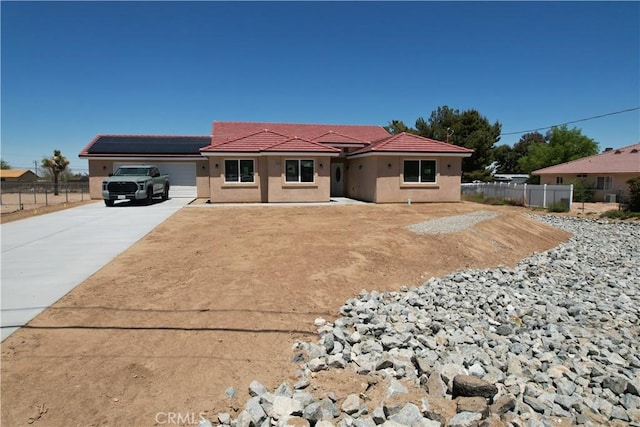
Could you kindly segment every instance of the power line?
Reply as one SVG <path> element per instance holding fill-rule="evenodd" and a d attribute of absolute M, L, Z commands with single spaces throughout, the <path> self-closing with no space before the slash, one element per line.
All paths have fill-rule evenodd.
<path fill-rule="evenodd" d="M 627 109 L 595 116 L 590 117 L 566 122 L 559 124 L 527 130 L 513 132 L 503 133 L 499 136 L 504 136 L 511 135 L 520 134 L 538 131 L 560 126 L 591 120 L 609 116 L 624 113 L 633 111 L 640 110 L 640 107 L 635 107 L 633 108 Z"/>

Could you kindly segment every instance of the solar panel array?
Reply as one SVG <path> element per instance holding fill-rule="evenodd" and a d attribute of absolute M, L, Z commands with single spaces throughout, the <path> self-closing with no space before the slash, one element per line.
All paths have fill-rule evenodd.
<path fill-rule="evenodd" d="M 88 150 L 88 154 L 143 154 L 166 155 L 196 155 L 200 154 L 200 149 L 211 143 L 211 137 L 206 136 L 116 136 L 100 136 Z"/>

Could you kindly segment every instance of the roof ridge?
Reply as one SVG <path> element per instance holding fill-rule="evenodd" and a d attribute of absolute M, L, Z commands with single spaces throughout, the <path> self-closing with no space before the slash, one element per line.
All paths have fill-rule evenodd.
<path fill-rule="evenodd" d="M 211 138 L 213 135 L 188 135 L 172 134 L 174 135 L 168 134 L 97 134 L 95 138 L 106 137 L 139 137 L 172 138 L 180 137 L 189 138 Z"/>
<path fill-rule="evenodd" d="M 338 126 L 361 127 L 379 127 L 384 129 L 384 126 L 375 124 L 350 124 L 328 123 L 311 123 L 289 122 L 266 122 L 244 121 L 218 121 L 214 120 L 212 124 L 221 123 L 248 124 L 266 124 L 285 125 L 308 126 Z"/>
<path fill-rule="evenodd" d="M 341 136 L 345 138 L 352 139 L 352 140 L 364 143 L 370 143 L 370 141 L 366 141 L 349 135 L 344 134 L 340 132 L 330 130 L 318 136 L 313 138 L 312 141 L 319 139 L 329 134 L 333 134 Z"/>
<path fill-rule="evenodd" d="M 339 152 L 341 150 L 338 150 L 333 147 L 328 146 L 324 144 L 320 143 L 304 138 L 296 136 L 292 136 L 294 137 L 289 137 L 289 139 L 271 145 L 260 150 L 261 151 L 267 151 L 279 145 L 282 145 L 287 143 L 288 142 L 296 140 L 304 141 L 304 142 L 320 147 L 324 149 L 329 149 L 334 150 Z"/>
<path fill-rule="evenodd" d="M 269 133 L 287 138 L 289 138 L 289 136 L 278 132 L 267 129 L 261 129 L 261 130 L 230 139 L 216 143 L 212 143 L 207 147 L 217 147 L 243 139 L 250 137 L 255 136 L 262 133 Z"/>

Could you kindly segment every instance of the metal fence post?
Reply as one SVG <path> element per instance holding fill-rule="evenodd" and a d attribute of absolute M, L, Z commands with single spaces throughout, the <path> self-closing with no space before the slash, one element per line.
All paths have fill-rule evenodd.
<path fill-rule="evenodd" d="M 38 204 L 37 203 L 37 198 L 36 185 L 35 182 L 32 186 L 32 188 L 34 199 L 34 205 Z"/>
<path fill-rule="evenodd" d="M 44 188 L 45 198 L 45 206 L 48 206 L 48 193 L 46 185 Z"/>
<path fill-rule="evenodd" d="M 23 206 L 21 198 L 21 189 L 19 188 L 18 192 L 19 206 L 19 210 L 23 210 Z"/>
<path fill-rule="evenodd" d="M 68 185 L 70 184 L 66 183 L 65 186 L 65 199 L 68 204 L 69 199 L 68 201 L 68 192 L 69 190 Z"/>

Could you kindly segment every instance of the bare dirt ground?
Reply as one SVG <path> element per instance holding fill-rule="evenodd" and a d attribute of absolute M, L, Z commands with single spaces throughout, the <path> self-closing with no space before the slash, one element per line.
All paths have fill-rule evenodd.
<path fill-rule="evenodd" d="M 525 209 L 462 203 L 451 204 L 296 207 L 184 208 L 2 343 L 1 388 L 1 425 L 87 426 L 160 425 L 167 420 L 158 414 L 174 412 L 214 417 L 217 412 L 241 410 L 246 400 L 248 383 L 256 379 L 272 390 L 283 381 L 295 382 L 297 366 L 291 363 L 292 345 L 297 339 L 317 341 L 313 319 L 321 316 L 332 322 L 344 301 L 362 290 L 396 290 L 402 285 L 418 285 L 429 278 L 465 268 L 511 265 L 534 252 L 545 250 L 568 238 L 568 234 L 528 218 Z M 472 229 L 447 235 L 415 235 L 404 227 L 432 218 L 462 214 L 479 210 L 498 211 L 501 216 L 478 224 Z M 340 399 L 366 388 L 366 380 L 349 371 L 318 374 L 310 389 L 314 394 L 334 390 Z M 224 393 L 227 387 L 234 386 L 239 396 L 230 400 Z M 384 386 L 371 387 L 368 394 L 381 396 Z"/>

